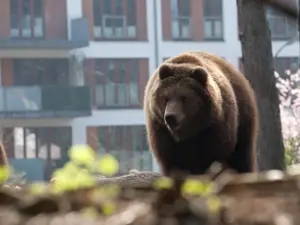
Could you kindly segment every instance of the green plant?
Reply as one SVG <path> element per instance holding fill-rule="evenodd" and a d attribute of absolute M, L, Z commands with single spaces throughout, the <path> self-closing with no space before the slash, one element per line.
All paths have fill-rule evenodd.
<path fill-rule="evenodd" d="M 284 141 L 285 149 L 285 161 L 287 166 L 289 166 L 293 164 L 299 163 L 300 161 L 298 156 L 298 152 L 300 147 L 300 137 L 298 136 L 294 137 L 291 137 L 287 139 Z"/>

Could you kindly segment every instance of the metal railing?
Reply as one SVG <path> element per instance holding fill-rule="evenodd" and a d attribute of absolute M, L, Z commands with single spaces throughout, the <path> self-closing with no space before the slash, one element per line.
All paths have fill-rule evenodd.
<path fill-rule="evenodd" d="M 72 114 L 72 111 L 84 111 L 86 112 L 91 110 L 90 91 L 88 87 L 84 86 L 14 86 L 6 87 L 2 86 L 0 89 L 0 112 L 2 115 L 6 113 L 11 114 L 16 113 L 20 115 L 20 113 L 42 113 L 63 112 L 68 112 Z"/>

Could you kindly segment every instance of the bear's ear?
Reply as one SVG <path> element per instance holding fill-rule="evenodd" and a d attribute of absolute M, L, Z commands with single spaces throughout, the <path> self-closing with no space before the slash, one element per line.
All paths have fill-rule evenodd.
<path fill-rule="evenodd" d="M 208 74 L 206 70 L 205 69 L 200 67 L 195 67 L 197 68 L 193 68 L 190 75 L 192 78 L 196 80 L 203 85 L 206 85 L 207 81 Z"/>
<path fill-rule="evenodd" d="M 165 64 L 163 64 L 159 69 L 159 76 L 160 80 L 163 80 L 169 77 L 173 76 L 173 70 L 169 65 Z"/>

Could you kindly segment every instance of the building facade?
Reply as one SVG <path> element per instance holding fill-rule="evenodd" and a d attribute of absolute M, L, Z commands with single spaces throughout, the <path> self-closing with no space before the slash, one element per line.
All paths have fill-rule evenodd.
<path fill-rule="evenodd" d="M 132 168 L 159 171 L 152 158 L 147 145 L 144 123 L 144 116 L 142 108 L 144 87 L 150 75 L 163 60 L 189 50 L 199 50 L 211 52 L 223 57 L 235 66 L 240 67 L 241 50 L 238 35 L 236 1 L 223 0 L 2 0 L 0 11 L 0 74 L 1 78 L 0 99 L 0 120 L 2 140 L 13 166 L 28 173 L 28 179 L 48 179 L 52 170 L 62 165 L 67 160 L 67 149 L 74 144 L 88 144 L 101 154 L 108 152 L 113 153 L 120 160 L 122 172 Z M 296 24 L 274 11 L 268 10 L 267 15 L 272 35 L 274 56 L 276 54 L 276 66 L 281 70 L 298 67 L 299 43 L 290 41 L 296 36 Z M 291 43 L 284 48 L 280 48 L 289 41 Z"/>

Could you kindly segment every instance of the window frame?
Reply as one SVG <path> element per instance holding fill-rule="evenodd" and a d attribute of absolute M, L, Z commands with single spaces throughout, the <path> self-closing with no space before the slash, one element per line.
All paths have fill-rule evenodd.
<path fill-rule="evenodd" d="M 57 160 L 63 160 L 66 158 L 67 154 L 66 150 L 72 145 L 72 127 L 68 126 L 46 127 L 37 127 L 26 126 L 22 127 L 4 127 L 4 136 L 11 136 L 10 141 L 4 141 L 4 145 L 6 145 L 6 149 L 10 152 L 10 157 L 14 159 L 34 159 Z M 69 146 L 63 146 L 57 145 L 61 147 L 58 158 L 53 158 L 50 149 L 51 151 L 50 143 L 54 143 L 60 139 L 55 140 L 55 137 L 61 137 L 61 133 L 68 136 L 67 140 L 64 144 Z M 23 143 L 21 151 L 22 156 L 17 156 L 16 150 L 15 148 L 16 144 L 15 135 L 17 131 L 21 131 L 23 135 L 22 136 L 22 143 Z M 35 135 L 35 149 L 33 157 L 29 157 L 27 149 L 28 147 L 28 135 L 33 134 Z M 42 146 L 46 146 L 46 158 L 40 156 L 41 152 L 40 150 Z M 41 142 L 42 133 L 45 133 L 44 139 L 44 143 Z M 60 135 L 52 135 L 58 132 L 60 133 Z M 10 133 L 5 132 L 6 130 Z"/>
<path fill-rule="evenodd" d="M 297 57 L 291 57 L 293 56 L 288 57 L 284 57 L 278 56 L 280 57 L 274 57 L 274 68 L 282 78 L 286 78 L 287 75 L 284 72 L 287 70 L 291 70 L 292 65 L 296 60 L 296 62 L 298 65 L 298 70 L 299 68 L 299 58 Z M 283 66 L 288 68 L 280 68 L 275 66 L 278 65 L 284 65 L 283 64 L 286 66 Z M 283 74 L 281 71 L 278 70 L 283 70 Z M 292 73 L 297 71 L 291 71 Z"/>
<path fill-rule="evenodd" d="M 17 81 L 17 83 L 14 82 L 13 86 L 51 86 L 70 85 L 69 72 L 70 74 L 70 64 L 68 59 L 62 58 L 15 58 L 12 59 L 13 73 L 13 77 L 14 77 L 13 81 Z M 30 68 L 29 74 L 32 76 L 37 73 L 38 69 L 43 70 L 43 75 L 42 79 L 36 80 L 36 84 L 32 79 L 33 84 L 26 84 L 26 79 L 28 82 L 28 78 L 26 78 L 26 69 L 24 69 L 26 66 L 27 63 L 29 70 Z M 52 82 L 52 84 L 49 83 L 49 80 L 47 80 L 47 75 L 49 76 L 48 79 L 50 78 L 56 79 L 57 82 Z M 62 73 L 66 73 L 65 82 L 62 78 Z M 50 65 L 56 65 L 54 72 L 48 69 L 55 68 Z M 25 80 L 25 83 L 21 82 Z"/>
<path fill-rule="evenodd" d="M 43 6 L 46 4 L 44 4 L 44 0 L 10 0 L 10 37 L 14 39 L 44 39 L 45 37 L 45 11 Z M 23 31 L 24 29 L 22 23 L 23 23 L 23 19 L 24 9 L 22 8 L 22 4 L 26 1 L 28 1 L 30 9 L 29 13 L 30 19 L 30 34 L 29 36 L 25 36 L 23 35 Z M 35 19 L 37 18 L 35 12 L 36 11 L 35 6 L 35 1 L 40 1 L 40 4 L 41 8 L 39 9 L 41 12 L 42 28 L 41 32 L 41 36 L 36 36 L 34 29 Z M 18 26 L 15 28 L 12 26 L 14 18 L 13 19 L 14 15 L 16 15 Z M 17 7 L 13 7 L 14 4 L 17 4 Z M 16 30 L 16 34 L 14 36 L 14 30 Z"/>
<path fill-rule="evenodd" d="M 265 12 L 268 25 L 269 29 L 270 29 L 271 39 L 273 41 L 277 41 L 288 40 L 296 35 L 297 35 L 297 23 L 295 23 L 285 15 L 274 9 L 268 6 L 265 6 Z M 274 19 L 279 19 L 284 20 L 285 32 L 285 34 L 284 34 L 280 32 L 275 32 L 272 28 L 272 24 Z M 294 35 L 290 35 L 288 34 L 292 34 L 292 30 L 296 30 L 295 31 Z M 294 25 L 295 25 L 295 29 L 292 29 L 290 27 Z"/>
<path fill-rule="evenodd" d="M 94 40 L 97 41 L 101 40 L 102 41 L 135 41 L 139 39 L 138 36 L 138 26 L 137 9 L 136 11 L 137 4 L 136 0 L 122 0 L 122 14 L 117 15 L 115 7 L 118 0 L 93 0 L 93 30 Z M 117 19 L 124 18 L 123 25 L 123 35 L 119 37 L 115 35 L 117 26 L 113 25 L 112 27 L 111 25 L 113 35 L 111 36 L 106 36 L 104 31 L 105 27 L 104 19 Z M 128 4 L 129 1 L 133 1 L 134 7 L 133 6 L 134 14 L 135 15 L 131 15 L 134 19 L 134 24 L 135 30 L 133 35 L 131 36 L 128 35 L 128 30 L 131 25 L 128 23 L 130 23 L 128 18 L 130 17 L 129 13 L 131 9 L 128 9 Z M 105 1 L 109 1 L 110 14 L 104 14 L 105 6 Z M 100 13 L 94 13 L 97 9 L 97 7 L 100 7 Z M 100 36 L 96 34 L 96 28 L 100 34 Z M 95 25 L 99 22 L 102 25 Z"/>
<path fill-rule="evenodd" d="M 192 40 L 192 19 L 191 4 L 192 4 L 191 0 L 171 0 L 171 25 L 170 23 L 171 29 L 171 34 L 172 40 L 184 41 L 188 41 Z M 185 38 L 182 34 L 184 32 L 182 31 L 184 26 L 182 24 L 182 20 L 184 20 L 188 21 L 188 34 Z M 183 13 L 180 6 L 184 4 L 187 5 L 188 11 L 187 10 L 187 15 L 183 15 Z M 176 26 L 179 32 L 178 31 L 178 36 L 175 36 L 173 27 L 175 22 L 177 22 L 177 26 Z M 173 7 L 176 6 L 176 8 Z"/>
<path fill-rule="evenodd" d="M 97 88 L 102 84 L 98 84 L 97 77 L 95 79 L 95 84 L 94 88 L 95 93 L 94 97 L 95 107 L 98 109 L 126 109 L 131 108 L 129 109 L 141 108 L 141 102 L 140 95 L 142 90 L 140 88 L 140 82 L 141 76 L 139 72 L 140 64 L 140 60 L 135 58 L 105 58 L 101 59 L 95 59 L 95 66 L 96 74 L 100 74 L 94 76 L 102 76 L 103 88 L 102 92 L 103 96 L 102 104 L 98 104 L 97 93 Z M 109 98 L 113 98 L 114 104 L 107 104 L 107 99 L 108 99 L 107 95 L 108 91 L 107 91 L 109 80 L 114 85 L 121 84 L 125 84 L 128 89 L 126 92 L 129 97 L 124 101 L 129 103 L 128 104 L 118 105 L 118 96 L 117 92 L 122 91 L 118 87 L 120 86 L 113 86 L 113 91 L 114 95 Z M 133 92 L 137 95 L 132 96 L 137 100 L 136 104 L 132 103 L 131 88 L 130 90 L 131 76 L 132 74 L 136 74 L 135 75 L 136 82 L 131 82 L 137 85 L 137 92 Z M 125 82 L 118 82 L 120 74 L 120 65 L 125 65 L 125 67 L 129 68 L 125 73 Z M 112 71 L 111 75 L 109 75 L 109 65 L 113 65 L 115 67 Z M 101 66 L 104 66 L 102 70 Z"/>
<path fill-rule="evenodd" d="M 223 0 L 204 0 L 203 3 L 203 21 L 202 19 L 203 25 L 203 37 L 205 41 L 223 41 L 224 39 L 224 16 L 223 9 L 224 7 Z M 205 9 L 207 8 L 206 4 L 211 4 L 211 9 L 214 8 L 214 2 L 216 1 L 220 1 L 221 7 L 220 12 L 221 10 L 221 15 L 217 16 L 207 15 L 205 14 L 213 14 L 211 11 L 207 13 Z M 211 24 L 211 30 L 213 35 L 211 36 L 207 36 L 206 32 L 205 27 L 207 21 L 213 21 Z M 220 22 L 221 30 L 220 29 L 221 34 L 220 36 L 216 36 L 215 33 L 216 33 L 215 24 L 216 20 Z"/>
<path fill-rule="evenodd" d="M 273 60 L 274 70 L 279 73 L 280 77 L 284 78 L 286 76 L 282 74 L 281 71 L 277 71 L 279 70 L 283 70 L 285 71 L 291 69 L 291 64 L 292 66 L 293 61 L 297 61 L 298 65 L 298 69 L 299 67 L 299 58 L 294 56 L 286 57 L 278 56 L 280 57 L 273 57 Z M 243 61 L 241 57 L 239 57 L 239 68 L 241 72 L 245 72 L 242 70 L 244 70 Z M 277 68 L 279 67 L 275 65 L 281 65 L 284 64 L 286 68 Z"/>
<path fill-rule="evenodd" d="M 126 161 L 125 165 L 120 165 L 121 173 L 124 172 L 128 172 L 129 169 L 135 168 L 139 170 L 145 170 L 144 160 L 139 160 L 138 165 L 139 163 L 138 169 L 136 165 L 132 166 L 135 162 L 134 161 L 136 156 L 142 157 L 143 156 L 149 156 L 150 165 L 148 166 L 152 168 L 146 168 L 151 170 L 153 167 L 153 160 L 149 148 L 147 140 L 146 131 L 146 127 L 143 125 L 118 125 L 114 126 L 98 126 L 97 128 L 98 146 L 97 150 L 100 155 L 106 153 L 114 155 L 121 164 Z M 142 145 L 140 149 L 135 148 L 139 146 L 134 144 L 138 139 Z M 111 146 L 111 142 L 115 144 L 115 149 Z M 126 153 L 122 155 L 121 151 L 126 151 Z M 127 167 L 122 170 L 122 167 Z M 127 162 L 129 166 L 126 166 Z M 125 156 L 125 159 L 122 158 Z"/>

